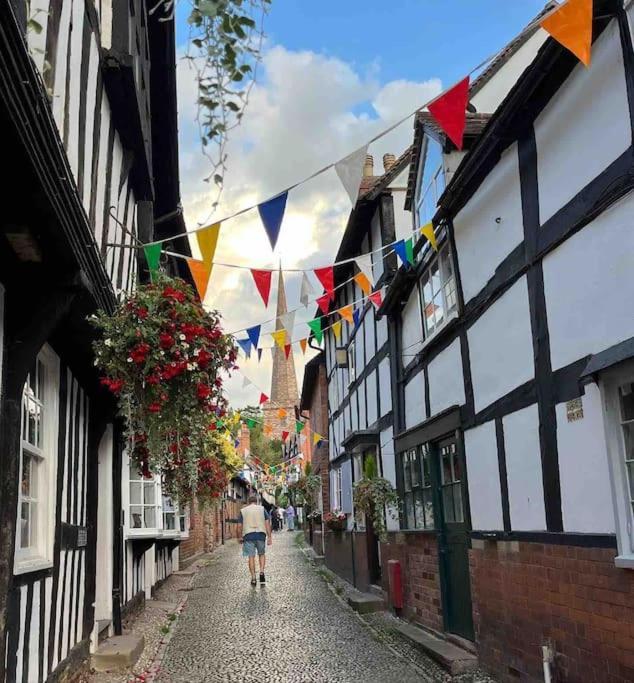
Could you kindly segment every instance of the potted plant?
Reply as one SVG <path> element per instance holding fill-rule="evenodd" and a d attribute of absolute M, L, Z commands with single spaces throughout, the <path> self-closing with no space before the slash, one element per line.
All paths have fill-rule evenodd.
<path fill-rule="evenodd" d="M 317 525 L 321 524 L 322 520 L 322 514 L 320 510 L 315 510 L 310 513 L 307 516 L 313 525 Z"/>
<path fill-rule="evenodd" d="M 375 458 L 369 457 L 366 462 L 364 469 L 364 476 L 354 486 L 353 498 L 356 510 L 362 511 L 371 520 L 373 528 L 379 540 L 384 542 L 387 538 L 387 533 L 385 523 L 385 511 L 388 510 L 390 514 L 394 515 L 394 510 L 398 510 L 399 500 L 397 492 L 388 480 L 378 476 Z"/>
<path fill-rule="evenodd" d="M 323 515 L 323 520 L 328 529 L 335 531 L 343 531 L 347 525 L 347 517 L 346 513 L 336 509 L 331 512 L 328 512 Z"/>

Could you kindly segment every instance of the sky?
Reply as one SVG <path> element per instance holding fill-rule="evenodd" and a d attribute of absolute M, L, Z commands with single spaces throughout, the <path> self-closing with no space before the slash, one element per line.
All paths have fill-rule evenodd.
<path fill-rule="evenodd" d="M 545 3 L 538 0 L 355 0 L 273 0 L 264 24 L 265 38 L 262 60 L 241 126 L 230 133 L 224 189 L 219 207 L 212 213 L 215 190 L 203 181 L 211 169 L 201 150 L 196 123 L 196 84 L 186 60 L 180 58 L 177 64 L 181 193 L 188 230 L 195 229 L 199 222 L 218 219 L 270 197 L 323 166 L 340 159 L 468 73 L 474 67 L 502 47 L 533 19 Z M 258 268 L 309 268 L 329 265 L 333 261 L 352 206 L 333 169 L 290 192 L 276 252 L 272 251 L 256 210 L 222 224 L 215 260 Z M 257 293 L 249 271 L 215 266 L 205 303 L 223 314 L 225 331 L 232 332 L 273 319 L 275 312 L 276 289 L 273 285 L 268 311 Z M 272 362 L 270 352 L 264 351 L 261 361 L 240 359 L 240 370 L 226 383 L 230 403 L 237 408 L 258 402 L 260 390 L 269 395 Z M 370 147 L 378 171 L 383 153 L 401 154 L 412 142 L 412 118 Z M 177 4 L 177 37 L 179 56 L 184 54 L 188 37 L 187 20 L 189 2 L 182 0 Z M 289 310 L 299 307 L 300 273 L 286 273 L 286 291 Z M 298 311 L 292 340 L 306 336 L 307 328 L 301 322 L 313 317 L 315 304 Z M 300 390 L 305 359 L 297 345 L 293 347 Z M 264 333 L 261 345 L 272 346 L 272 338 Z M 275 329 L 273 320 L 262 329 Z M 245 387 L 244 376 L 252 383 Z"/>

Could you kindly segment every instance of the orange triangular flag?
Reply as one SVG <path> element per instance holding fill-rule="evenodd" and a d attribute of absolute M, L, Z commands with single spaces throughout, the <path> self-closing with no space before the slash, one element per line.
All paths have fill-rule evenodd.
<path fill-rule="evenodd" d="M 590 64 L 591 57 L 593 4 L 592 0 L 569 0 L 557 8 L 554 12 L 541 21 L 541 25 L 554 39 L 573 53 L 587 68 Z"/>
<path fill-rule="evenodd" d="M 287 412 L 285 409 L 281 408 L 278 411 L 278 417 L 279 419 L 283 419 L 287 416 Z"/>
<path fill-rule="evenodd" d="M 353 305 L 348 305 L 341 308 L 337 311 L 341 317 L 350 323 L 353 323 Z"/>
<path fill-rule="evenodd" d="M 199 296 L 201 301 L 204 301 L 205 296 L 209 280 L 210 270 L 204 262 L 191 258 L 187 258 L 187 262 Z"/>
<path fill-rule="evenodd" d="M 364 294 L 368 295 L 372 291 L 372 287 L 370 282 L 366 275 L 362 273 L 358 273 L 358 274 L 354 276 L 354 279 L 364 293 Z"/>
<path fill-rule="evenodd" d="M 467 76 L 428 105 L 428 110 L 447 136 L 456 146 L 460 150 L 462 149 L 464 132 L 466 121 L 466 110 L 469 92 L 469 77 Z"/>
<path fill-rule="evenodd" d="M 303 354 L 305 354 L 307 345 L 307 340 L 306 338 L 298 340 Z"/>
<path fill-rule="evenodd" d="M 272 426 L 268 425 L 264 425 L 263 430 L 266 435 L 270 435 L 272 432 L 273 431 Z"/>

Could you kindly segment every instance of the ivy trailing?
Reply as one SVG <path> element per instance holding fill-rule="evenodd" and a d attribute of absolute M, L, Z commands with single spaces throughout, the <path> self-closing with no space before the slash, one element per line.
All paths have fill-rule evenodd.
<path fill-rule="evenodd" d="M 385 521 L 386 508 L 389 514 L 394 515 L 394 511 L 399 509 L 399 500 L 397 492 L 388 480 L 378 476 L 375 458 L 369 457 L 366 461 L 364 469 L 364 475 L 354 486 L 353 497 L 355 508 L 370 517 L 375 533 L 382 542 L 387 541 L 387 533 Z"/>

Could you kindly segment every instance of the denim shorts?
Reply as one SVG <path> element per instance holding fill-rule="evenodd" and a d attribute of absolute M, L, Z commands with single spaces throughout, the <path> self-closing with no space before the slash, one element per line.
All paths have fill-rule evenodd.
<path fill-rule="evenodd" d="M 242 553 L 244 557 L 255 557 L 257 551 L 257 555 L 264 555 L 265 553 L 266 541 L 257 539 L 258 540 L 243 540 L 243 549 Z"/>

